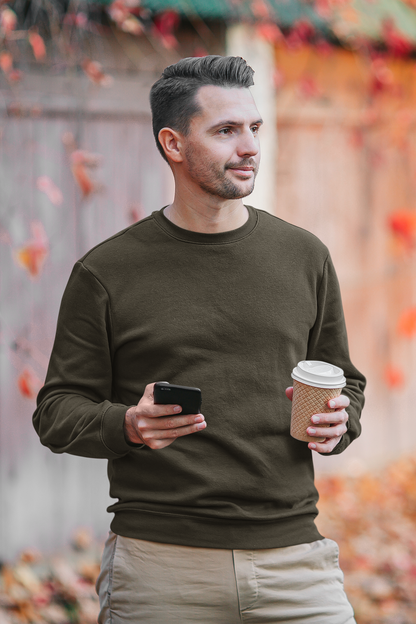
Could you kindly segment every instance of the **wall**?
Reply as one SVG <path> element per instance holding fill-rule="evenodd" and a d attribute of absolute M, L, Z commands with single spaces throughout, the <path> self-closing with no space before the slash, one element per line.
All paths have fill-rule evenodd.
<path fill-rule="evenodd" d="M 391 214 L 403 209 L 415 215 L 416 166 L 414 105 L 416 99 L 413 63 L 395 59 L 375 66 L 369 59 L 347 51 L 318 52 L 303 46 L 294 52 L 278 48 L 276 54 L 279 88 L 277 99 L 279 150 L 276 172 L 275 214 L 315 233 L 328 245 L 340 279 L 353 362 L 368 377 L 367 400 L 362 419 L 363 436 L 338 458 L 315 457 L 317 472 L 338 471 L 357 472 L 381 465 L 402 454 L 413 453 L 416 446 L 416 433 L 413 426 L 413 415 L 416 392 L 413 372 L 416 362 L 416 347 L 413 335 L 405 336 L 398 331 L 398 321 L 404 310 L 414 308 L 416 301 L 416 270 L 414 241 L 409 245 L 393 236 L 388 224 Z M 404 377 L 403 384 L 391 374 L 391 366 L 401 368 Z"/>
<path fill-rule="evenodd" d="M 147 98 L 149 85 L 156 77 L 130 79 L 119 76 L 113 87 L 104 91 L 90 86 L 85 78 L 75 77 L 71 80 L 43 76 L 28 76 L 17 108 L 6 101 L 6 107 L 0 113 L 0 203 L 1 317 L 0 442 L 0 559 L 12 557 L 22 548 L 32 546 L 49 551 L 65 544 L 77 526 L 90 526 L 99 536 L 106 533 L 111 517 L 104 511 L 109 502 L 105 461 L 53 454 L 41 445 L 31 423 L 35 394 L 45 375 L 53 339 L 60 299 L 74 262 L 94 245 L 169 202 L 171 195 L 170 171 L 157 152 L 152 135 Z M 16 262 L 16 253 L 31 240 L 31 226 L 33 222 L 41 223 L 47 239 L 39 244 L 49 251 L 39 276 L 32 276 Z M 85 174 L 95 181 L 97 189 L 84 199 L 71 171 L 71 150 L 75 147 L 99 155 L 96 167 L 85 167 Z M 48 176 L 62 193 L 62 203 L 52 196 L 55 203 L 37 186 L 40 176 Z"/>

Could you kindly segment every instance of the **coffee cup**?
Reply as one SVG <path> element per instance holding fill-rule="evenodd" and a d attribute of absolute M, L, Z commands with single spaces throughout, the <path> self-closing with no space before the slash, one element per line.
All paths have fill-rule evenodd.
<path fill-rule="evenodd" d="M 328 401 L 339 396 L 342 389 L 347 383 L 342 369 L 336 366 L 326 362 L 311 360 L 305 360 L 298 363 L 291 373 L 293 380 L 293 395 L 290 433 L 295 439 L 306 442 L 323 442 L 326 437 L 310 437 L 305 430 L 312 425 L 311 418 L 314 414 L 323 413 L 328 413 L 336 411 L 328 407 Z M 314 428 L 327 427 L 323 425 L 313 425 Z"/>

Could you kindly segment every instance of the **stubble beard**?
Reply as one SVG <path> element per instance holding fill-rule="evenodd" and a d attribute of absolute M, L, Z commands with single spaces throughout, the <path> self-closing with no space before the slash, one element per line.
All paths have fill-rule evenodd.
<path fill-rule="evenodd" d="M 247 159 L 238 163 L 226 165 L 223 169 L 214 165 L 206 166 L 200 163 L 199 159 L 196 159 L 192 147 L 188 146 L 185 153 L 188 165 L 188 171 L 199 185 L 201 189 L 210 194 L 225 199 L 239 199 L 250 195 L 254 189 L 258 166 L 252 159 Z M 239 166 L 254 166 L 252 182 L 248 190 L 244 190 L 225 176 L 228 169 Z"/>

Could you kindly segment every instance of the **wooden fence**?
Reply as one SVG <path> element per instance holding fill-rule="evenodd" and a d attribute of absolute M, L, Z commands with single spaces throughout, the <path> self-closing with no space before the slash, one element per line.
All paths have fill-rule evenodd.
<path fill-rule="evenodd" d="M 106 462 L 53 454 L 41 445 L 31 423 L 36 387 L 43 381 L 52 344 L 61 296 L 74 262 L 91 247 L 169 202 L 170 172 L 154 146 L 147 101 L 148 85 L 136 80 L 118 80 L 115 89 L 99 94 L 89 93 L 85 81 L 79 78 L 65 89 L 54 80 L 43 79 L 27 89 L 17 108 L 10 102 L 0 118 L 1 296 L 0 481 L 0 559 L 13 556 L 21 549 L 32 545 L 47 551 L 62 546 L 77 526 L 89 526 L 101 536 L 106 533 L 110 518 L 104 509 L 109 503 Z M 33 237 L 32 224 L 44 231 L 47 240 L 39 242 L 48 249 L 48 255 L 38 276 L 32 276 L 16 260 Z M 86 166 L 77 173 L 89 176 L 77 184 L 71 171 L 71 152 L 75 147 L 86 152 L 95 167 Z M 88 178 L 97 189 L 84 199 L 80 188 L 88 190 Z"/>

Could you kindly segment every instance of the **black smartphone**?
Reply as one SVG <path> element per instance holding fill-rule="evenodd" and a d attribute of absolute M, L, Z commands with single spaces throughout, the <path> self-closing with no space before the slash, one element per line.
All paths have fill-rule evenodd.
<path fill-rule="evenodd" d="M 201 391 L 199 388 L 176 385 L 165 382 L 157 382 L 154 386 L 154 400 L 155 404 L 166 404 L 179 405 L 183 408 L 179 415 L 196 414 L 200 413 L 202 401 Z"/>

